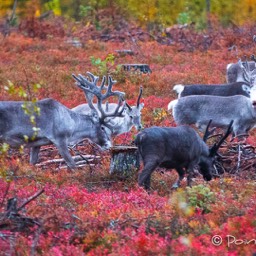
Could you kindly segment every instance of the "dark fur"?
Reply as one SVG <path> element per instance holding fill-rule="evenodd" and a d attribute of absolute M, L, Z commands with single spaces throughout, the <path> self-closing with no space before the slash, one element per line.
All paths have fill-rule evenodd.
<path fill-rule="evenodd" d="M 181 92 L 180 97 L 183 97 L 193 95 L 207 95 L 222 96 L 226 96 L 243 95 L 247 97 L 249 97 L 249 92 L 250 84 L 245 82 L 236 82 L 228 84 L 224 84 L 214 85 L 216 84 L 210 85 L 200 85 L 202 84 L 194 85 L 184 85 L 184 90 Z M 248 90 L 244 90 L 242 86 L 243 85 L 244 85 L 248 86 Z"/>
<path fill-rule="evenodd" d="M 150 178 L 153 171 L 158 167 L 162 167 L 168 169 L 176 169 L 179 175 L 179 179 L 173 187 L 178 187 L 185 174 L 186 170 L 188 173 L 188 185 L 190 185 L 191 176 L 193 169 L 196 165 L 199 165 L 200 171 L 203 175 L 204 179 L 208 181 L 212 179 L 212 174 L 214 157 L 210 155 L 210 150 L 206 144 L 196 132 L 194 129 L 188 126 L 181 126 L 177 127 L 151 127 L 145 129 L 137 135 L 135 142 L 143 161 L 144 167 L 143 171 L 140 173 L 138 181 L 140 186 L 144 186 L 145 190 L 150 188 Z"/>

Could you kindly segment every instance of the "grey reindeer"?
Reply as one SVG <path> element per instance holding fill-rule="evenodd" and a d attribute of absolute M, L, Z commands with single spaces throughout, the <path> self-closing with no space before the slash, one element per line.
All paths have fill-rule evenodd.
<path fill-rule="evenodd" d="M 248 71 L 248 73 L 253 72 L 256 68 L 256 60 L 253 54 L 251 57 L 252 61 L 250 61 L 244 60 L 246 61 L 241 61 L 241 59 L 236 63 L 229 63 L 226 68 L 226 77 L 227 83 L 242 82 L 252 83 L 254 81 L 251 81 L 250 77 L 246 76 L 243 70 L 245 67 Z"/>
<path fill-rule="evenodd" d="M 194 84 L 188 85 L 178 84 L 173 87 L 173 90 L 178 94 L 178 98 L 193 95 L 207 95 L 222 96 L 226 96 L 243 95 L 250 98 L 250 89 L 254 83 L 256 70 L 255 69 L 255 64 L 253 70 L 251 70 L 251 62 L 242 62 L 240 59 L 234 66 L 237 71 L 236 75 L 242 79 L 228 80 L 228 84 Z M 233 64 L 232 67 L 233 70 Z"/>
<path fill-rule="evenodd" d="M 54 144 L 70 169 L 74 169 L 76 165 L 74 160 L 70 154 L 68 147 L 77 143 L 86 138 L 99 145 L 103 149 L 107 149 L 111 147 L 111 139 L 106 132 L 105 119 L 112 115 L 105 113 L 100 107 L 101 116 L 99 116 L 96 110 L 94 116 L 81 115 L 69 109 L 54 99 L 47 98 L 36 102 L 37 103 L 22 101 L 0 101 L 0 141 L 8 143 L 12 147 L 18 147 L 22 145 L 30 149 L 30 164 L 37 164 L 40 147 L 46 145 Z M 79 78 L 73 75 L 77 82 L 79 87 L 97 96 L 100 101 L 103 96 L 100 92 L 100 89 L 93 85 L 88 88 L 84 88 L 82 83 Z M 24 113 L 24 104 L 26 108 L 33 109 L 36 104 L 36 109 L 40 109 L 40 113 L 35 115 L 35 124 L 37 128 L 37 132 L 33 131 L 33 126 L 30 120 L 30 116 Z M 114 95 L 120 98 L 124 94 L 118 91 L 112 92 L 112 86 L 109 86 L 107 92 L 103 97 L 109 97 Z M 114 114 L 117 115 L 121 114 L 121 110 Z"/>
<path fill-rule="evenodd" d="M 190 125 L 195 124 L 198 128 L 203 129 L 205 128 L 207 124 L 209 119 L 212 119 L 212 123 L 211 126 L 222 128 L 226 128 L 233 119 L 234 123 L 232 127 L 232 131 L 234 136 L 246 134 L 256 125 L 256 86 L 252 86 L 250 90 L 250 98 L 240 95 L 233 96 L 227 97 L 223 97 L 207 95 L 195 95 L 184 97 L 171 101 L 168 105 L 168 111 L 172 110 L 173 117 L 177 125 Z"/>
<path fill-rule="evenodd" d="M 122 116 L 115 116 L 111 117 L 106 120 L 110 129 L 109 135 L 114 136 L 119 135 L 123 133 L 129 132 L 134 125 L 137 130 L 142 130 L 141 115 L 141 111 L 145 105 L 139 102 L 141 98 L 143 90 L 141 86 L 137 100 L 137 104 L 135 106 L 131 106 L 127 103 L 125 103 L 125 108 Z M 89 104 L 85 103 L 71 109 L 77 113 L 91 115 L 91 108 Z M 117 107 L 117 103 L 103 103 L 102 107 L 104 111 L 109 112 L 114 111 Z M 87 80 L 84 80 L 84 84 L 94 82 L 98 80 L 98 77 L 92 74 L 87 72 L 91 79 L 91 81 Z M 109 75 L 108 78 L 109 84 L 113 84 L 117 83 Z M 99 111 L 96 104 L 93 104 L 95 109 Z M 90 99 L 90 95 L 86 94 L 86 98 Z M 104 81 L 107 78 L 103 77 Z"/>
<path fill-rule="evenodd" d="M 203 140 L 194 129 L 188 126 L 170 127 L 153 127 L 147 128 L 140 132 L 135 139 L 135 143 L 138 148 L 139 153 L 143 161 L 144 167 L 141 173 L 139 174 L 138 183 L 146 189 L 150 189 L 150 181 L 152 172 L 158 167 L 169 169 L 175 169 L 178 173 L 179 177 L 177 181 L 173 186 L 173 188 L 178 188 L 187 171 L 188 174 L 187 181 L 187 185 L 191 187 L 191 177 L 195 166 L 199 165 L 199 171 L 203 176 L 206 181 L 210 181 L 212 178 L 212 173 L 214 169 L 214 159 L 219 148 L 226 138 L 227 138 L 231 131 L 232 121 L 230 124 L 225 134 L 217 144 L 210 148 L 207 146 L 206 141 L 211 132 L 209 129 L 210 123 L 209 121 Z"/>

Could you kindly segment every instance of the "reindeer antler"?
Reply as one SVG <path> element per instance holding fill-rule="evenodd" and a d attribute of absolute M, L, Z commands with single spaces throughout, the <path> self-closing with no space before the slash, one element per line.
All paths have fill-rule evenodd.
<path fill-rule="evenodd" d="M 254 81 L 256 77 L 256 69 L 253 69 L 251 72 L 249 64 L 245 55 L 245 61 L 241 62 L 243 61 L 240 59 L 239 59 L 238 63 L 241 68 L 243 71 L 243 76 L 244 80 L 250 84 L 252 86 Z M 253 58 L 252 56 L 251 58 Z"/>
<path fill-rule="evenodd" d="M 213 156 L 216 154 L 221 145 L 229 135 L 232 131 L 232 126 L 234 121 L 232 120 L 229 125 L 227 130 L 225 134 L 220 140 L 219 142 L 214 144 L 211 148 L 210 151 L 210 155 Z"/>
<path fill-rule="evenodd" d="M 142 86 L 140 86 L 140 90 L 139 95 L 137 101 L 137 109 L 139 107 L 140 101 L 142 94 L 143 90 Z"/>
<path fill-rule="evenodd" d="M 213 134 L 213 133 L 216 129 L 216 127 L 215 127 L 210 130 L 209 129 L 210 126 L 212 122 L 212 119 L 210 119 L 207 126 L 203 137 L 203 141 L 206 142 L 210 135 Z"/>
<path fill-rule="evenodd" d="M 99 111 L 101 115 L 99 118 L 101 122 L 104 122 L 106 118 L 110 117 L 121 116 L 124 110 L 125 106 L 126 105 L 121 103 L 124 102 L 124 98 L 125 94 L 124 92 L 116 91 L 112 91 L 112 87 L 117 82 L 113 80 L 111 76 L 108 76 L 108 86 L 105 85 L 106 77 L 104 76 L 100 85 L 101 86 L 97 86 L 97 83 L 99 79 L 99 77 L 92 74 L 93 73 L 87 72 L 89 78 L 84 76 L 80 74 L 77 76 L 73 74 L 72 73 L 73 78 L 77 81 L 76 83 L 84 92 L 89 105 L 92 110 L 98 114 L 97 110 L 96 109 L 93 104 L 93 96 L 95 95 L 97 99 L 97 103 L 98 111 Z M 102 105 L 103 101 L 112 96 L 117 96 L 118 98 L 118 102 L 117 106 L 113 112 L 109 113 L 108 111 L 104 111 L 102 107 Z M 102 90 L 106 90 L 105 94 Z"/>
<path fill-rule="evenodd" d="M 251 58 L 252 61 L 256 62 L 256 59 L 254 54 L 252 54 L 250 58 Z"/>

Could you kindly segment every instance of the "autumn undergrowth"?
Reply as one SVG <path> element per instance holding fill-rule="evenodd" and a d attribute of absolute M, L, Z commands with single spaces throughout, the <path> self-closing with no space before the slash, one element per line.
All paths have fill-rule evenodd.
<path fill-rule="evenodd" d="M 126 178 L 109 174 L 110 152 L 105 152 L 94 167 L 85 166 L 73 172 L 56 164 L 41 166 L 32 166 L 28 164 L 28 151 L 20 152 L 9 150 L 0 159 L 0 255 L 221 255 L 252 255 L 256 250 L 255 234 L 256 228 L 256 212 L 255 175 L 249 172 L 231 174 L 225 173 L 209 182 L 204 182 L 201 176 L 193 177 L 192 188 L 186 187 L 186 179 L 182 183 L 181 188 L 175 190 L 171 188 L 177 178 L 176 170 L 168 171 L 159 169 L 152 174 L 152 187 L 149 193 L 137 185 L 138 172 L 131 173 L 130 177 Z M 67 43 L 65 39 L 52 37 L 44 40 L 28 38 L 14 33 L 9 37 L 0 39 L 0 90 L 1 100 L 22 100 L 21 96 L 8 94 L 4 88 L 8 81 L 17 86 L 40 84 L 41 88 L 36 96 L 40 99 L 48 97 L 54 98 L 68 107 L 72 107 L 85 102 L 83 93 L 74 84 L 71 74 L 84 74 L 88 71 L 101 76 L 99 66 L 94 64 L 98 57 L 102 62 L 109 56 L 113 56 L 110 69 L 117 71 L 116 67 L 123 63 L 148 63 L 153 74 L 126 73 L 121 70 L 111 75 L 117 80 L 116 89 L 125 91 L 128 104 L 136 104 L 139 86 L 143 86 L 143 101 L 145 105 L 142 115 L 144 128 L 154 125 L 163 126 L 175 126 L 172 116 L 167 111 L 167 103 L 177 97 L 172 90 L 173 85 L 179 83 L 224 83 L 226 65 L 230 62 L 236 62 L 238 57 L 223 44 L 219 49 L 189 52 L 178 51 L 175 45 L 171 46 L 160 45 L 156 42 L 137 42 L 143 51 L 131 56 L 120 56 L 114 51 L 119 49 L 133 47 L 129 41 L 124 43 L 89 41 L 81 48 L 77 48 Z M 20 206 L 28 198 L 43 188 L 42 194 L 23 208 L 20 214 L 35 219 L 39 224 L 19 232 L 7 223 L 2 223 L 3 215 L 6 211 L 8 199 L 16 197 Z M 137 131 L 133 130 L 127 135 L 118 137 L 113 141 L 117 144 L 131 144 L 136 135 Z M 40 161 L 59 158 L 57 151 L 46 150 L 47 153 L 40 154 Z M 256 51 L 253 43 L 250 48 L 239 48 L 239 56 L 250 55 Z M 255 145 L 255 136 L 253 130 L 248 140 Z M 218 245 L 218 240 L 212 239 L 216 234 L 222 238 L 222 243 Z"/>

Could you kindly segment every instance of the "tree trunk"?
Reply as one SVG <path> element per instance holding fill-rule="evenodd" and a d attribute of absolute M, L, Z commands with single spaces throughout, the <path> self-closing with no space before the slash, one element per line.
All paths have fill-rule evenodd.
<path fill-rule="evenodd" d="M 139 155 L 137 147 L 133 146 L 114 146 L 111 150 L 111 154 L 110 173 L 113 174 L 118 174 L 122 176 L 122 177 L 126 177 L 132 175 L 133 172 L 138 170 L 140 166 Z"/>

